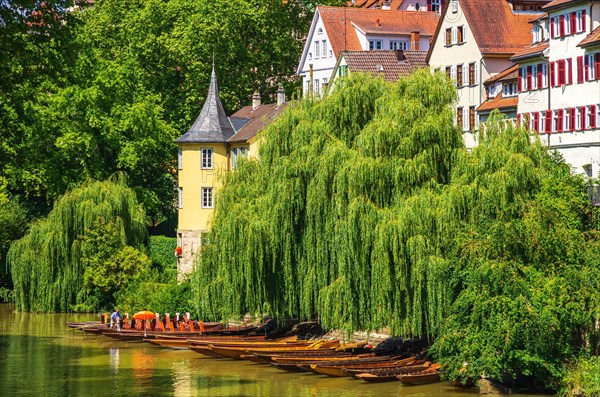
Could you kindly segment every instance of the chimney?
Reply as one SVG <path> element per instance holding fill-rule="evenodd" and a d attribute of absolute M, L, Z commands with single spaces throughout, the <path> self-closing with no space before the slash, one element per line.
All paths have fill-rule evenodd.
<path fill-rule="evenodd" d="M 286 100 L 285 96 L 285 92 L 283 88 L 282 84 L 279 84 L 277 94 L 277 107 L 280 107 Z"/>
<path fill-rule="evenodd" d="M 252 97 L 252 109 L 255 110 L 261 105 L 261 99 L 260 95 L 258 91 L 255 91 Z"/>
<path fill-rule="evenodd" d="M 419 51 L 420 33 L 419 31 L 415 31 L 411 32 L 411 45 L 410 47 L 412 51 Z"/>

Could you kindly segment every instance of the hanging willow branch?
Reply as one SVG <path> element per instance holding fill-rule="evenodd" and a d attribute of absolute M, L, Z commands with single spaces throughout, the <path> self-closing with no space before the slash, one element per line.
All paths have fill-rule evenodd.
<path fill-rule="evenodd" d="M 462 139 L 458 130 L 452 126 L 454 90 L 443 77 L 421 72 L 393 86 L 380 80 L 358 75 L 344 80 L 332 94 L 320 101 L 303 101 L 293 106 L 264 132 L 259 161 L 247 161 L 225 179 L 225 187 L 220 191 L 212 231 L 206 239 L 193 283 L 200 313 L 206 317 L 225 318 L 249 312 L 261 313 L 267 308 L 274 315 L 310 318 L 317 314 L 325 326 L 351 330 L 390 327 L 394 333 L 424 335 L 440 321 L 444 304 L 444 283 L 438 276 L 438 268 L 443 261 L 442 232 L 448 229 L 435 216 L 442 199 L 433 194 L 448 182 L 457 151 L 462 148 Z"/>
<path fill-rule="evenodd" d="M 64 312 L 85 301 L 83 285 L 83 273 L 81 245 L 82 238 L 90 228 L 94 227 L 99 219 L 107 223 L 114 221 L 121 231 L 125 244 L 140 248 L 147 240 L 144 211 L 138 203 L 134 192 L 127 187 L 125 175 L 117 174 L 106 182 L 90 182 L 65 194 L 55 204 L 47 218 L 34 224 L 26 236 L 12 244 L 8 254 L 7 261 L 13 278 L 15 302 L 18 310 L 29 311 Z"/>

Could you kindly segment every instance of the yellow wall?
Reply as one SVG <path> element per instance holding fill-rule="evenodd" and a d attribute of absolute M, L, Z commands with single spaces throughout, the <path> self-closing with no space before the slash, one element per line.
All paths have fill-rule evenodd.
<path fill-rule="evenodd" d="M 179 222 L 178 229 L 183 230 L 207 230 L 214 210 L 215 199 L 218 191 L 218 177 L 228 170 L 228 161 L 226 145 L 222 143 L 212 143 L 210 144 L 186 144 L 180 145 L 182 152 L 182 168 L 178 170 L 179 180 L 179 187 L 183 187 L 183 207 L 178 210 Z M 201 148 L 213 148 L 213 169 L 201 169 Z M 202 208 L 202 187 L 213 187 L 213 208 Z"/>

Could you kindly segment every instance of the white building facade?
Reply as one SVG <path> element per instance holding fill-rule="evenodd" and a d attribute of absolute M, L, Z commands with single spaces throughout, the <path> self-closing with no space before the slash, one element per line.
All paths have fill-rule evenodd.
<path fill-rule="evenodd" d="M 321 95 L 328 84 L 339 55 L 343 51 L 394 50 L 429 50 L 429 44 L 439 20 L 439 14 L 435 12 L 418 12 L 362 8 L 332 7 L 318 6 L 309 31 L 297 71 L 303 81 L 303 95 Z"/>
<path fill-rule="evenodd" d="M 598 177 L 600 170 L 600 1 L 559 0 L 550 2 L 544 9 L 548 14 L 532 22 L 533 40 L 531 47 L 516 54 L 512 59 L 519 65 L 519 83 L 518 120 L 539 137 L 543 144 L 558 150 L 577 173 L 586 174 L 591 177 Z"/>
<path fill-rule="evenodd" d="M 449 0 L 442 12 L 442 20 L 436 30 L 428 56 L 428 63 L 434 70 L 445 73 L 452 79 L 457 87 L 459 100 L 456 105 L 456 123 L 462 128 L 465 144 L 469 148 L 477 145 L 477 132 L 480 122 L 477 110 L 487 98 L 483 82 L 496 75 L 510 68 L 513 64 L 510 58 L 514 53 L 530 44 L 530 27 L 528 22 L 537 12 L 530 10 L 516 10 L 523 8 L 521 2 L 502 0 L 486 0 L 484 11 L 479 0 Z"/>

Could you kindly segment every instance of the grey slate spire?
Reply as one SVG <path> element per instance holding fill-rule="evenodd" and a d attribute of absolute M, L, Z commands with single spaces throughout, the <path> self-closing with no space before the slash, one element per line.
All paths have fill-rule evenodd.
<path fill-rule="evenodd" d="M 176 143 L 217 143 L 226 142 L 235 132 L 233 127 L 225 112 L 218 93 L 218 88 L 214 65 L 213 66 L 208 94 L 200 114 L 190 129 L 183 135 L 176 140 Z"/>

